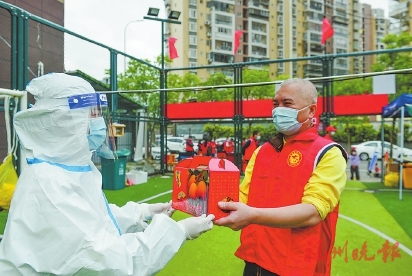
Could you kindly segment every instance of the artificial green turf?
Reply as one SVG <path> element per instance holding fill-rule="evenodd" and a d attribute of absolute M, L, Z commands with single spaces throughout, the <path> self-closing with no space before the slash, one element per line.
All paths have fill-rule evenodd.
<path fill-rule="evenodd" d="M 346 186 L 348 189 L 343 192 L 340 207 L 340 213 L 373 227 L 400 242 L 408 248 L 412 250 L 412 243 L 409 229 L 412 222 L 411 216 L 412 194 L 404 192 L 404 201 L 397 200 L 398 192 L 389 192 L 367 193 L 363 189 L 379 189 L 383 188 L 380 183 L 364 183 L 357 181 L 348 181 Z M 412 270 L 412 257 L 403 251 L 399 251 L 402 258 L 391 259 L 390 255 L 385 263 L 382 259 L 382 254 L 377 254 L 385 240 L 381 237 L 360 226 L 340 217 L 338 222 L 335 249 L 342 248 L 347 240 L 346 253 L 342 252 L 340 256 L 335 253 L 332 265 L 332 276 L 373 275 L 409 275 Z M 186 242 L 172 259 L 158 275 L 195 275 L 200 276 L 213 274 L 218 275 L 242 275 L 243 267 L 243 261 L 235 257 L 234 253 L 239 244 L 239 233 L 226 228 L 214 226 L 212 230 L 202 235 L 197 239 Z M 122 206 L 129 201 L 140 201 L 153 197 L 149 202 L 168 202 L 171 198 L 172 178 L 151 177 L 147 183 L 124 188 L 125 189 L 114 191 L 104 190 L 109 202 Z M 367 256 L 375 255 L 375 259 L 370 261 L 353 259 L 360 256 L 360 251 L 365 241 L 367 246 Z M 1 234 L 7 216 L 7 212 L 0 212 L 0 228 Z M 177 221 L 189 216 L 176 210 L 172 218 Z M 347 253 L 347 262 L 344 260 Z M 162 193 L 165 195 L 155 196 Z"/>
<path fill-rule="evenodd" d="M 405 251 L 399 249 L 400 258 L 396 258 L 392 261 L 390 255 L 385 264 L 382 258 L 384 256 L 378 253 L 385 241 L 385 239 L 363 227 L 345 219 L 341 216 L 338 221 L 337 234 L 335 245 L 335 249 L 343 248 L 347 241 L 347 246 L 341 256 L 335 254 L 332 269 L 332 275 L 364 275 L 372 273 L 374 275 L 409 275 L 412 270 L 412 257 Z M 404 207 L 408 205 L 412 205 L 412 198 L 410 194 L 406 195 L 405 201 L 400 203 L 396 196 L 396 193 L 388 191 L 384 192 L 370 193 L 364 192 L 364 189 L 369 190 L 378 189 L 382 188 L 379 183 L 363 183 L 356 181 L 348 181 L 346 189 L 342 194 L 339 213 L 361 222 L 383 233 L 404 245 L 411 250 L 412 246 L 412 241 L 401 224 L 394 218 L 393 213 L 388 210 L 388 206 L 395 204 L 399 204 Z M 366 254 L 367 257 L 375 256 L 374 259 L 369 261 L 364 258 L 359 259 L 362 246 L 365 246 Z M 385 197 L 384 204 L 377 199 L 377 195 Z M 412 220 L 404 215 L 404 220 Z M 348 258 L 345 262 L 345 254 Z"/>

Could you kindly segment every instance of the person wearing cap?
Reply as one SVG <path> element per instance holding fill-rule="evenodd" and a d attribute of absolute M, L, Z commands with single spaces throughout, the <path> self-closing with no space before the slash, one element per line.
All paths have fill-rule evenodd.
<path fill-rule="evenodd" d="M 336 129 L 334 126 L 329 126 L 324 130 L 326 130 L 326 134 L 325 134 L 324 138 L 328 139 L 332 141 L 334 140 L 333 137 L 334 133 L 335 135 Z"/>
<path fill-rule="evenodd" d="M 102 190 L 102 175 L 91 160 L 93 151 L 100 155 L 115 162 L 116 156 L 107 131 L 107 100 L 105 94 L 96 93 L 90 84 L 81 78 L 59 73 L 52 73 L 34 79 L 26 86 L 26 91 L 34 95 L 36 102 L 31 108 L 17 113 L 13 121 L 27 164 L 20 175 L 10 208 L 3 238 L 0 244 L 0 274 L 5 276 L 36 275 L 154 275 L 165 266 L 187 239 L 193 239 L 212 228 L 214 215 L 187 218 L 177 222 L 170 218 L 173 212 L 170 202 L 152 204 L 129 202 L 121 207 L 108 203 Z"/>

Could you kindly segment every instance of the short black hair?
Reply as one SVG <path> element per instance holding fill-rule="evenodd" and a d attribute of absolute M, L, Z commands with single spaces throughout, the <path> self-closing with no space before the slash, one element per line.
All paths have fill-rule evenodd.
<path fill-rule="evenodd" d="M 253 136 L 259 134 L 259 131 L 253 131 Z"/>

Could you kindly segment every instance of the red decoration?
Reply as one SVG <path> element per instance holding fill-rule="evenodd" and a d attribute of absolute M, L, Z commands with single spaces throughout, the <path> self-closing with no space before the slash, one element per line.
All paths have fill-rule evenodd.
<path fill-rule="evenodd" d="M 330 23 L 326 17 L 323 18 L 322 30 L 321 45 L 325 44 L 326 40 L 333 36 L 334 32 L 334 31 Z"/>
<path fill-rule="evenodd" d="M 243 31 L 241 30 L 237 30 L 235 31 L 234 40 L 234 53 L 235 55 L 237 51 L 241 41 L 240 41 L 243 34 Z"/>
<path fill-rule="evenodd" d="M 170 36 L 168 40 L 169 46 L 169 57 L 170 59 L 174 59 L 178 57 L 177 49 L 176 49 L 175 45 L 174 45 L 177 40 L 176 38 L 171 37 Z"/>

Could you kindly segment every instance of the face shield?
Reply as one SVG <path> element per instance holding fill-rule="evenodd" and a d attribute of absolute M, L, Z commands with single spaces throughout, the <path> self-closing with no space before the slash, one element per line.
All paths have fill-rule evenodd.
<path fill-rule="evenodd" d="M 90 151 L 96 151 L 97 155 L 106 159 L 117 159 L 114 135 L 111 125 L 110 113 L 108 109 L 106 94 L 96 93 L 92 93 L 88 94 L 83 94 L 71 96 L 68 99 L 69 106 L 70 110 L 81 109 L 87 110 L 89 124 L 88 125 L 87 137 Z"/>

